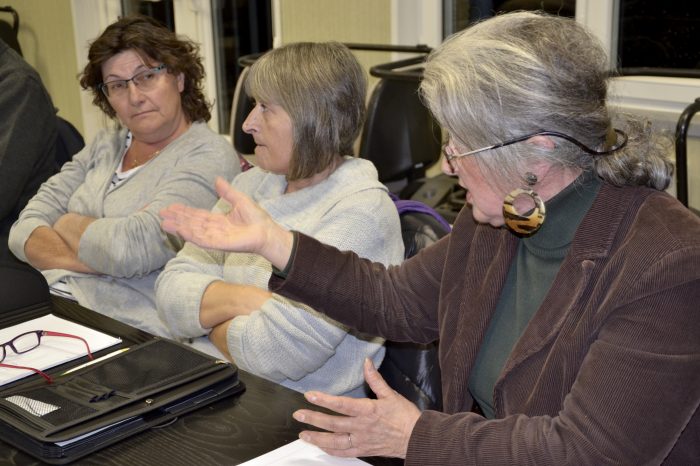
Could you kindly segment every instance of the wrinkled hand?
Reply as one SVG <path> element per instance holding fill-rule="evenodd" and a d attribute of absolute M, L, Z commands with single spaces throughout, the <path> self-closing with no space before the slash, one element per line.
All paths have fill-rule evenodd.
<path fill-rule="evenodd" d="M 292 234 L 275 223 L 267 213 L 248 197 L 232 188 L 223 178 L 216 178 L 216 192 L 231 205 L 231 210 L 226 214 L 215 213 L 178 204 L 174 204 L 160 211 L 162 229 L 168 233 L 177 234 L 185 240 L 204 248 L 218 249 L 225 251 L 258 253 L 265 257 L 277 267 L 284 268 L 291 253 Z"/>
<path fill-rule="evenodd" d="M 344 416 L 332 415 L 304 409 L 294 412 L 294 419 L 330 432 L 301 431 L 300 438 L 317 446 L 332 455 L 347 457 L 370 456 L 383 456 L 405 458 L 411 433 L 421 413 L 416 406 L 389 387 L 374 367 L 370 360 L 366 359 L 364 365 L 364 376 L 370 387 L 377 396 L 377 400 L 334 396 L 314 391 L 305 393 L 305 397 L 312 403 L 339 413 Z"/>

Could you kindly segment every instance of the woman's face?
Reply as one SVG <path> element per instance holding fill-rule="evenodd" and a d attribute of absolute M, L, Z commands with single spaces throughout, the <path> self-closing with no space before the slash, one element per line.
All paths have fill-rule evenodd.
<path fill-rule="evenodd" d="M 442 160 L 442 170 L 445 174 L 458 177 L 459 185 L 467 190 L 466 200 L 472 209 L 472 215 L 477 222 L 499 227 L 505 225 L 502 209 L 505 193 L 501 193 L 484 175 L 477 162 L 476 156 L 470 155 L 453 159 L 450 166 L 444 156 Z M 463 152 L 452 146 L 452 152 L 457 154 Z"/>
<path fill-rule="evenodd" d="M 263 169 L 278 174 L 287 175 L 292 158 L 294 141 L 292 120 L 286 111 L 279 105 L 270 103 L 256 102 L 255 106 L 242 125 L 243 131 L 253 136 L 256 146 L 255 150 L 256 164 Z"/>
<path fill-rule="evenodd" d="M 108 96 L 108 100 L 123 125 L 130 129 L 135 139 L 152 144 L 172 139 L 182 133 L 187 126 L 187 120 L 181 105 L 181 93 L 184 89 L 184 74 L 175 76 L 166 71 L 157 74 L 153 79 L 157 80 L 154 87 L 146 91 L 136 86 L 132 80 L 127 83 L 127 89 L 124 94 Z M 102 75 L 104 83 L 115 80 L 127 80 L 140 73 L 159 65 L 161 63 L 147 62 L 134 50 L 125 50 L 108 59 L 102 66 Z"/>

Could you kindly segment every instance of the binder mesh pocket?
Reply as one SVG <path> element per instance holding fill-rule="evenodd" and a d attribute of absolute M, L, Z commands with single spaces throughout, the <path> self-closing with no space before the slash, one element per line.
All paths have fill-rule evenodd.
<path fill-rule="evenodd" d="M 98 367 L 83 375 L 83 379 L 118 391 L 137 394 L 150 391 L 153 387 L 162 387 L 180 379 L 186 379 L 188 375 L 198 371 L 203 367 L 212 366 L 212 359 L 167 341 L 163 340 L 158 340 L 151 344 L 140 347 L 134 351 L 127 351 L 124 355 L 114 359 L 107 364 Z"/>
<path fill-rule="evenodd" d="M 6 398 L 6 400 L 18 406 L 31 415 L 38 417 L 51 424 L 57 426 L 75 419 L 94 414 L 95 410 L 74 402 L 62 396 L 54 390 L 49 388 L 40 388 L 22 394 L 18 396 Z"/>

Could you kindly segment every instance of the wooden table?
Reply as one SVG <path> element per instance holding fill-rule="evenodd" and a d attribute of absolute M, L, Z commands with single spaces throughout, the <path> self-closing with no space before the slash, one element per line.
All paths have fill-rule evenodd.
<path fill-rule="evenodd" d="M 300 393 L 240 370 L 239 378 L 246 386 L 246 390 L 240 395 L 224 399 L 183 416 L 172 424 L 143 432 L 72 463 L 78 465 L 163 465 L 170 466 L 185 465 L 190 466 L 235 465 L 258 456 L 295 440 L 304 426 L 292 419 L 292 412 L 302 407 L 311 407 Z M 125 346 L 153 338 L 149 334 L 84 308 L 71 301 L 54 297 L 49 311 L 53 313 L 121 337 Z M 0 465 L 32 465 L 41 463 L 32 457 L 0 441 Z M 400 460 L 381 458 L 364 459 L 376 465 L 393 465 L 402 464 Z M 25 320 L 48 313 L 45 307 L 30 311 L 21 318 Z"/>

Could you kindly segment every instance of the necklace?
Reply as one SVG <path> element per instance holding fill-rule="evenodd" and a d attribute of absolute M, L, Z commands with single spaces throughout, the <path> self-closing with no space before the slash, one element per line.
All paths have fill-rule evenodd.
<path fill-rule="evenodd" d="M 145 157 L 141 159 L 134 156 L 130 164 L 125 168 L 125 172 L 126 171 L 133 169 L 146 163 L 156 157 L 160 154 L 161 150 L 158 150 Z"/>

